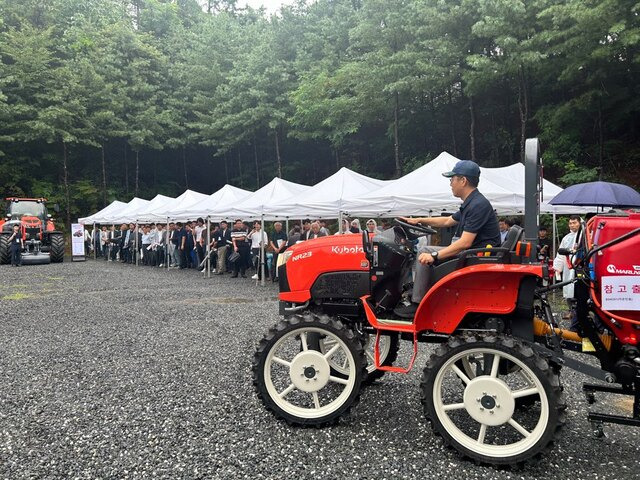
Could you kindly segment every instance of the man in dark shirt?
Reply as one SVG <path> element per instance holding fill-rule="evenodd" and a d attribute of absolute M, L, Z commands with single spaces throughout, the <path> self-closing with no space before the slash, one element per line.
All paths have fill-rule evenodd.
<path fill-rule="evenodd" d="M 418 255 L 411 302 L 409 306 L 396 308 L 394 312 L 401 317 L 412 318 L 416 311 L 418 305 L 426 293 L 428 288 L 430 272 L 429 266 L 437 260 L 442 260 L 456 256 L 462 251 L 473 248 L 484 248 L 489 245 L 496 247 L 500 245 L 500 235 L 497 218 L 489 201 L 477 190 L 480 174 L 480 168 L 474 161 L 463 160 L 456 163 L 452 171 L 442 174 L 449 178 L 453 195 L 463 200 L 460 210 L 449 217 L 401 218 L 406 222 L 416 225 L 420 224 L 435 227 L 450 227 L 457 226 L 456 239 L 447 247 L 426 247 L 421 250 Z"/>
<path fill-rule="evenodd" d="M 538 255 L 538 259 L 543 262 L 547 262 L 549 258 L 553 256 L 551 251 L 552 249 L 552 244 L 551 240 L 547 236 L 547 227 L 540 227 L 539 230 L 537 249 Z"/>

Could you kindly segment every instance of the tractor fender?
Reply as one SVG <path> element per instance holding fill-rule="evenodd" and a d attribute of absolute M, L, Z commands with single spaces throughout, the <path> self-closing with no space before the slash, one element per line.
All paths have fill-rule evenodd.
<path fill-rule="evenodd" d="M 453 271 L 437 282 L 427 293 L 418 307 L 415 318 L 415 330 L 420 331 L 428 331 L 445 334 L 451 334 L 456 330 L 466 315 L 472 313 L 483 313 L 502 316 L 518 316 L 516 309 L 526 308 L 526 298 L 531 285 L 535 285 L 536 282 L 527 281 L 521 294 L 521 287 L 524 278 L 541 278 L 543 274 L 542 264 L 477 264 Z M 519 297 L 523 294 L 523 305 L 519 307 Z"/>

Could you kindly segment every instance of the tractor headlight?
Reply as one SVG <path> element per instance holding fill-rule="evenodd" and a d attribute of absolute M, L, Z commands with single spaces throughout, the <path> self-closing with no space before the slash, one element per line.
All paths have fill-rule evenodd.
<path fill-rule="evenodd" d="M 283 253 L 279 255 L 278 254 L 277 267 L 278 268 L 282 265 L 283 265 L 291 258 L 293 254 L 293 250 L 288 250 Z"/>

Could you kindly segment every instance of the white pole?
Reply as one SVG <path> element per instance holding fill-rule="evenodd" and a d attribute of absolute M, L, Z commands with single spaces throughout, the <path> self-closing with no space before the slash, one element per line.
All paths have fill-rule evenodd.
<path fill-rule="evenodd" d="M 261 248 L 260 254 L 261 258 L 260 260 L 261 264 L 261 285 L 265 287 L 265 248 L 264 241 L 261 241 L 265 234 L 264 213 L 261 217 L 261 240 L 260 238 Z"/>
<path fill-rule="evenodd" d="M 289 234 L 289 220 L 287 216 L 286 221 L 286 225 L 285 230 L 288 237 Z"/>
<path fill-rule="evenodd" d="M 97 254 L 96 237 L 95 239 L 96 231 L 96 224 L 94 221 L 93 225 L 92 240 L 92 244 L 94 251 L 94 260 L 97 260 Z M 99 241 L 98 244 L 99 246 Z"/>
<path fill-rule="evenodd" d="M 207 246 L 205 250 L 205 254 L 207 255 L 206 267 L 207 269 L 207 278 L 211 278 L 210 259 L 210 245 L 211 241 L 210 234 L 210 218 L 211 217 L 207 216 Z"/>
<path fill-rule="evenodd" d="M 553 234 L 552 247 L 552 252 L 550 252 L 550 256 L 556 253 L 556 234 L 557 236 L 556 229 L 556 215 L 555 208 L 552 214 L 552 215 L 553 228 L 552 229 Z"/>
<path fill-rule="evenodd" d="M 169 255 L 169 245 L 171 241 L 170 238 L 169 221 L 169 217 L 167 217 L 166 240 L 165 248 L 165 252 L 167 271 L 169 271 L 169 267 L 171 262 L 171 258 Z"/>
<path fill-rule="evenodd" d="M 340 210 L 338 213 L 338 231 L 341 235 L 343 232 L 344 234 L 342 225 L 343 223 L 343 218 L 342 213 Z"/>
<path fill-rule="evenodd" d="M 139 229 L 139 225 L 136 221 L 135 241 L 135 243 L 136 253 L 135 251 L 136 257 L 136 266 L 139 266 L 139 257 L 140 255 L 138 241 L 139 236 L 138 233 Z"/>

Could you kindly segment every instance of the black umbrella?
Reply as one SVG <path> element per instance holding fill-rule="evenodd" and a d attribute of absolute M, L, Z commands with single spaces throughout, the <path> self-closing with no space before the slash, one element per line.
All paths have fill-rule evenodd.
<path fill-rule="evenodd" d="M 602 207 L 606 206 L 611 207 L 640 207 L 640 193 L 628 186 L 616 183 L 598 181 L 573 185 L 565 189 L 553 198 L 549 203 L 553 205 L 597 206 Z"/>

